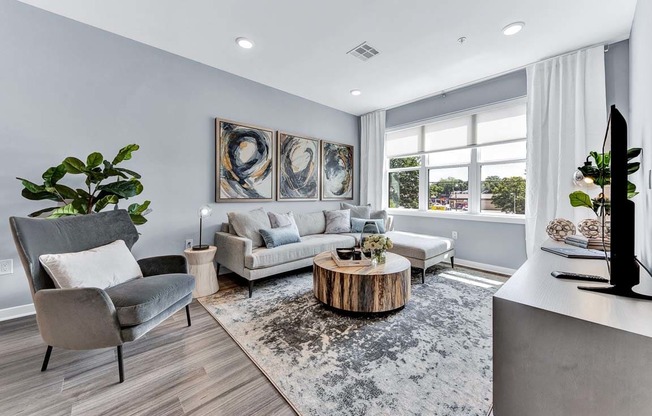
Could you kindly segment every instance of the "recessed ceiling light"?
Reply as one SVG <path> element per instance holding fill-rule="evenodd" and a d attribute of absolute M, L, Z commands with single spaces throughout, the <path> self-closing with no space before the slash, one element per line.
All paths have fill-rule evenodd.
<path fill-rule="evenodd" d="M 237 39 L 236 37 L 236 43 L 242 48 L 246 49 L 250 49 L 254 47 L 254 42 L 246 38 L 242 37 L 238 37 Z"/>
<path fill-rule="evenodd" d="M 354 96 L 358 96 L 361 95 L 361 91 L 357 89 L 354 89 L 350 91 L 350 94 Z"/>
<path fill-rule="evenodd" d="M 515 22 L 508 25 L 503 28 L 503 34 L 507 36 L 510 36 L 516 34 L 522 30 L 526 23 L 522 22 Z"/>

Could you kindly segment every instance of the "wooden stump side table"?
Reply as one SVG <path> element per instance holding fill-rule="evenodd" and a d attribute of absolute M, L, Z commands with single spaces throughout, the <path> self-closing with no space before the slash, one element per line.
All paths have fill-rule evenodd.
<path fill-rule="evenodd" d="M 214 259 L 217 249 L 214 245 L 205 250 L 199 250 L 185 249 L 184 253 L 187 259 L 189 268 L 189 273 L 195 277 L 196 284 L 193 293 L 193 298 L 201 297 L 210 295 L 216 293 L 219 289 L 216 270 L 214 264 Z"/>
<path fill-rule="evenodd" d="M 314 295 L 320 301 L 334 308 L 346 311 L 371 313 L 380 312 L 385 312 L 401 308 L 409 301 L 411 290 L 411 265 L 407 259 L 394 253 L 386 253 L 387 257 L 386 263 L 376 266 L 340 267 L 332 260 L 330 252 L 324 252 L 314 257 L 313 280 Z"/>

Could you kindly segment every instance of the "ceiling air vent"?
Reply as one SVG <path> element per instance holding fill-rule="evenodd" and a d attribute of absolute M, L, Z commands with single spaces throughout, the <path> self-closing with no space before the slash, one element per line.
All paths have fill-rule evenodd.
<path fill-rule="evenodd" d="M 379 54 L 378 50 L 371 46 L 370 46 L 366 41 L 355 47 L 349 51 L 347 53 L 361 60 L 362 61 L 366 61 L 375 56 Z"/>

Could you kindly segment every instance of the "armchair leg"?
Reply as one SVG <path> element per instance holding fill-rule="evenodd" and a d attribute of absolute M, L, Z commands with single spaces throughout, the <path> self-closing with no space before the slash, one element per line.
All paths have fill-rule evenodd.
<path fill-rule="evenodd" d="M 47 348 L 43 363 L 42 364 L 41 372 L 43 372 L 47 370 L 48 365 L 51 354 L 53 347 L 49 345 L 48 344 Z"/>
<path fill-rule="evenodd" d="M 252 297 L 254 282 L 253 280 L 249 280 L 248 284 L 249 290 L 249 298 L 251 298 Z"/>
<path fill-rule="evenodd" d="M 124 373 L 123 362 L 122 345 L 118 345 L 117 348 L 118 367 L 119 373 L 119 382 L 122 383 L 124 382 Z"/>
<path fill-rule="evenodd" d="M 189 328 L 191 325 L 191 319 L 190 314 L 189 305 L 186 305 L 185 308 L 186 310 L 187 322 Z"/>
<path fill-rule="evenodd" d="M 451 267 L 453 268 L 455 267 L 454 262 L 454 257 L 455 256 L 451 257 L 450 262 L 451 260 Z"/>

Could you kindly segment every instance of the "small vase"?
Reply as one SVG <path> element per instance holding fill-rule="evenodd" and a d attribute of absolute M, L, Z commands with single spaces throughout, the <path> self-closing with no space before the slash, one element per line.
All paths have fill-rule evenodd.
<path fill-rule="evenodd" d="M 386 262 L 386 251 L 384 250 L 374 250 L 372 253 L 372 263 L 375 263 L 374 266 L 381 264 L 385 264 Z"/>

